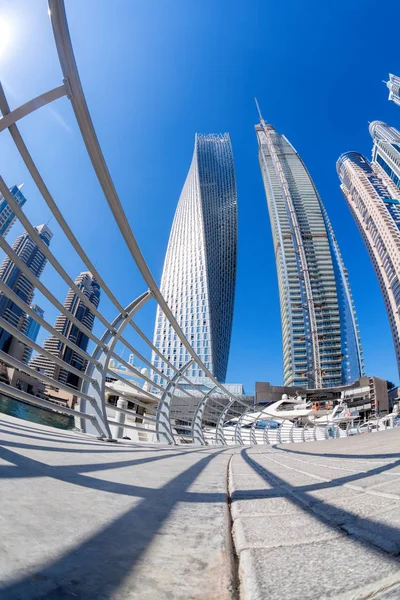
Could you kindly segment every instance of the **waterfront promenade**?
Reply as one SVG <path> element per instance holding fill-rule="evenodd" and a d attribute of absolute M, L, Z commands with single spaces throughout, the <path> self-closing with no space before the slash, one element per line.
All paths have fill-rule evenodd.
<path fill-rule="evenodd" d="M 400 469 L 399 430 L 329 441 L 270 447 L 135 446 L 128 443 L 109 444 L 76 433 L 58 430 L 0 415 L 0 488 L 1 505 L 0 574 L 2 600 L 97 598 L 102 599 L 178 600 L 368 598 L 400 598 L 400 567 L 397 555 L 400 551 Z"/>

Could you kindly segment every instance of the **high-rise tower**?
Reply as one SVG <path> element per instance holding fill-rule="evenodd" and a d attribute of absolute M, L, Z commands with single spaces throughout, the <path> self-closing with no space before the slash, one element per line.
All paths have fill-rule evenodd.
<path fill-rule="evenodd" d="M 16 219 L 16 215 L 12 210 L 4 196 L 0 192 L 0 236 L 5 237 L 10 230 Z M 25 204 L 26 200 L 25 196 L 21 192 L 23 185 L 16 186 L 15 185 L 9 189 L 13 197 L 17 204 L 21 207 Z"/>
<path fill-rule="evenodd" d="M 232 148 L 229 134 L 196 135 L 193 159 L 177 207 L 167 249 L 161 283 L 161 292 L 190 343 L 205 365 L 220 382 L 225 382 L 228 360 L 233 316 L 236 270 L 237 236 L 237 199 Z M 162 311 L 158 307 L 154 335 L 154 344 L 176 368 L 181 368 L 189 359 L 189 355 L 177 337 Z M 172 376 L 175 372 L 154 353 L 152 360 L 155 367 L 168 376 Z M 204 372 L 194 365 L 186 374 L 195 384 L 204 381 Z M 154 374 L 154 381 L 159 382 L 161 376 Z"/>
<path fill-rule="evenodd" d="M 31 304 L 34 294 L 34 286 L 8 255 L 0 266 L 0 280 L 27 304 Z M 47 262 L 46 257 L 28 233 L 24 232 L 15 241 L 12 248 L 20 259 L 36 277 L 40 277 Z M 0 317 L 23 333 L 26 333 L 27 321 L 26 313 L 9 298 L 6 293 L 0 293 Z M 22 360 L 26 347 L 23 343 L 19 342 L 9 333 L 4 329 L 0 327 L 0 349 Z M 49 246 L 53 234 L 46 225 L 40 225 L 35 228 L 44 243 Z"/>
<path fill-rule="evenodd" d="M 317 388 L 334 386 L 354 382 L 363 372 L 359 333 L 347 274 L 332 227 L 322 201 L 302 160 L 285 136 L 277 133 L 271 125 L 265 123 L 260 114 L 260 124 L 255 126 L 259 148 L 259 159 L 266 193 L 274 243 L 280 298 L 283 343 L 284 385 Z"/>
<path fill-rule="evenodd" d="M 30 362 L 31 367 L 41 371 L 54 379 L 77 389 L 79 388 L 81 380 L 78 376 L 52 362 L 49 358 L 42 355 L 37 355 Z M 58 357 L 68 364 L 83 372 L 86 368 L 87 361 L 79 354 L 52 336 L 44 342 L 44 349 Z M 85 305 L 71 287 L 64 303 L 65 308 L 88 329 L 92 330 L 95 318 L 93 312 Z M 54 329 L 83 350 L 87 350 L 89 337 L 65 316 L 61 314 L 56 318 Z M 90 272 L 83 272 L 76 278 L 75 284 L 97 309 L 100 299 L 100 286 Z"/>
<path fill-rule="evenodd" d="M 373 167 L 382 178 L 389 183 L 392 182 L 400 189 L 400 132 L 396 129 L 380 121 L 373 121 L 368 128 L 373 141 L 372 160 Z"/>
<path fill-rule="evenodd" d="M 389 100 L 392 101 L 398 105 L 400 105 L 400 77 L 398 77 L 392 74 L 389 74 L 389 81 L 385 82 L 389 90 Z"/>
<path fill-rule="evenodd" d="M 25 333 L 26 337 L 27 337 L 36 343 L 40 328 L 40 324 L 30 315 L 27 317 L 27 321 Z M 27 364 L 31 358 L 32 354 L 32 348 L 26 346 L 25 351 L 23 357 L 23 362 Z M 36 304 L 32 304 L 30 308 L 40 317 L 43 318 L 44 316 L 44 310 Z"/>
<path fill-rule="evenodd" d="M 372 165 L 364 156 L 356 152 L 347 152 L 340 157 L 337 163 L 337 170 L 342 183 L 341 188 L 365 243 L 375 270 L 381 289 L 389 319 L 399 371 L 400 372 L 400 201 L 400 134 L 394 129 L 381 122 L 376 121 L 370 124 L 370 132 L 374 140 L 373 157 Z"/>

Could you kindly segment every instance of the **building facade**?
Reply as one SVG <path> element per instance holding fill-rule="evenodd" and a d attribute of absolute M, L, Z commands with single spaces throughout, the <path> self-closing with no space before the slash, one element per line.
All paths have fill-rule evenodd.
<path fill-rule="evenodd" d="M 164 264 L 161 285 L 161 292 L 190 343 L 207 368 L 221 382 L 225 382 L 229 353 L 234 304 L 237 244 L 237 200 L 232 145 L 228 134 L 218 134 L 202 135 L 196 134 L 193 158 L 179 201 L 173 223 Z M 154 334 L 154 344 L 175 368 L 180 368 L 189 361 L 189 356 L 162 311 L 158 306 Z M 175 372 L 153 352 L 152 363 L 162 374 L 153 373 L 154 381 L 160 383 L 163 375 L 172 376 Z M 194 383 L 202 384 L 206 374 L 196 366 L 192 366 L 186 374 Z"/>
<path fill-rule="evenodd" d="M 390 185 L 393 182 L 400 190 L 400 132 L 396 129 L 381 121 L 373 121 L 369 126 L 369 131 L 373 140 L 372 161 L 372 165 L 374 169 L 384 181 Z"/>
<path fill-rule="evenodd" d="M 255 127 L 258 141 L 259 159 L 267 200 L 271 224 L 277 269 L 282 327 L 284 385 L 314 388 L 323 388 L 352 383 L 363 374 L 362 353 L 357 322 L 348 277 L 333 230 L 323 203 L 301 158 L 289 141 L 261 118 L 260 124 Z"/>
<path fill-rule="evenodd" d="M 337 169 L 341 182 L 341 188 L 367 248 L 379 282 L 390 324 L 399 371 L 400 371 L 400 208 L 400 147 L 396 138 L 397 132 L 378 121 L 370 124 L 370 131 L 374 139 L 373 160 L 371 164 L 364 156 L 356 152 L 345 153 L 338 160 Z"/>
<path fill-rule="evenodd" d="M 30 362 L 31 367 L 42 372 L 52 378 L 78 390 L 82 380 L 76 375 L 54 363 L 47 357 L 38 354 Z M 70 365 L 83 372 L 86 368 L 87 361 L 77 352 L 73 350 L 52 336 L 44 342 L 44 349 L 63 360 L 66 364 Z M 54 327 L 57 331 L 85 352 L 87 351 L 89 337 L 65 316 L 61 313 L 56 319 Z M 68 311 L 89 330 L 92 330 L 94 322 L 94 314 L 82 301 L 74 291 L 70 288 L 64 303 L 64 307 Z M 96 309 L 100 300 L 100 286 L 90 272 L 83 272 L 76 278 L 75 283 Z"/>
<path fill-rule="evenodd" d="M 34 286 L 12 260 L 7 255 L 0 268 L 0 280 L 7 286 L 29 306 L 32 301 L 35 290 Z M 40 277 L 47 262 L 46 257 L 28 233 L 24 232 L 15 241 L 12 248 L 15 253 L 36 277 Z M 7 297 L 6 292 L 0 292 L 0 317 L 25 334 L 28 323 L 26 312 Z M 4 329 L 0 327 L 0 349 L 22 361 L 26 349 L 25 345 Z M 49 245 L 53 234 L 45 224 L 35 227 L 44 244 Z"/>
<path fill-rule="evenodd" d="M 26 337 L 27 337 L 33 341 L 36 342 L 40 328 L 40 324 L 31 316 L 27 316 L 27 321 L 25 333 Z M 26 347 L 23 357 L 23 361 L 26 365 L 30 361 L 32 354 L 32 348 Z M 30 307 L 39 317 L 44 318 L 44 310 L 36 304 L 32 304 Z"/>
<path fill-rule="evenodd" d="M 10 230 L 16 219 L 15 213 L 11 209 L 7 201 L 0 192 L 0 236 L 5 237 Z M 24 184 L 17 186 L 16 185 L 10 188 L 10 191 L 14 199 L 21 208 L 25 204 L 26 200 L 25 196 L 20 192 Z"/>
<path fill-rule="evenodd" d="M 385 82 L 389 90 L 389 100 L 400 106 L 400 77 L 398 77 L 392 74 L 389 74 L 389 81 Z"/>

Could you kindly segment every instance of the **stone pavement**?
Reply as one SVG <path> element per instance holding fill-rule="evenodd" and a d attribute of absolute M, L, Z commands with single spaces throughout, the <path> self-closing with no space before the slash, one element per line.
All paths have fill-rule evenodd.
<path fill-rule="evenodd" d="M 231 450 L 205 448 L 145 446 L 99 442 L 82 435 L 33 424 L 0 414 L 0 600 L 84 600 L 112 599 L 149 600 L 231 599 L 232 595 L 232 553 L 227 501 L 227 467 Z"/>
<path fill-rule="evenodd" d="M 108 444 L 76 433 L 56 430 L 0 414 L 0 600 L 57 600 L 82 599 L 118 600 L 226 600 L 354 598 L 400 599 L 399 537 L 400 521 L 400 431 L 395 430 L 340 440 L 270 447 L 266 446 L 217 448 L 142 446 L 128 443 Z"/>
<path fill-rule="evenodd" d="M 400 564 L 398 559 L 400 545 L 400 430 L 389 431 L 337 440 L 298 444 L 283 445 L 275 447 L 257 446 L 243 449 L 232 457 L 230 464 L 229 486 L 234 539 L 238 562 L 240 582 L 240 596 L 242 600 L 320 599 L 324 598 L 347 599 L 400 599 Z"/>

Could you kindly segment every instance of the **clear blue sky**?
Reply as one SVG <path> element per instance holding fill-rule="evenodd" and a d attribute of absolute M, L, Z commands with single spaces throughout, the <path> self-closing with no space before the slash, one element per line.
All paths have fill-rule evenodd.
<path fill-rule="evenodd" d="M 351 0 L 321 3 L 314 0 L 133 0 L 65 0 L 77 61 L 91 113 L 107 160 L 130 223 L 148 263 L 159 282 L 172 219 L 191 158 L 195 132 L 231 132 L 237 176 L 239 211 L 239 255 L 235 313 L 228 377 L 229 382 L 243 382 L 250 393 L 258 380 L 281 384 L 282 372 L 280 319 L 275 266 L 268 214 L 258 161 L 254 125 L 258 119 L 252 96 L 258 96 L 265 119 L 286 135 L 304 159 L 328 210 L 348 269 L 360 325 L 367 373 L 398 381 L 394 352 L 384 305 L 369 258 L 340 191 L 334 163 L 343 151 L 358 150 L 370 157 L 371 145 L 367 122 L 378 118 L 400 128 L 400 109 L 387 101 L 387 91 L 382 81 L 391 72 L 400 74 L 398 38 L 392 28 L 400 19 L 400 4 L 394 0 Z M 67 98 L 60 101 L 21 122 L 21 129 L 48 185 L 90 255 L 125 305 L 145 289 L 121 241 L 84 151 Z M 45 0 L 2 0 L 0 20 L 9 24 L 9 40 L 0 57 L 0 74 L 12 108 L 62 82 Z M 37 224 L 47 221 L 50 215 L 5 133 L 0 136 L 1 173 L 9 185 L 25 182 L 26 213 Z M 63 234 L 53 222 L 49 223 L 55 234 L 51 247 L 64 266 L 75 275 L 83 268 L 78 258 L 70 252 Z M 48 265 L 42 278 L 63 301 L 67 289 Z M 155 306 L 149 306 L 139 318 L 151 337 Z M 46 309 L 46 316 L 52 324 L 57 313 L 38 294 L 35 300 Z M 103 297 L 101 305 L 109 318 L 115 315 Z M 16 224 L 7 238 L 10 244 L 21 230 Z"/>

